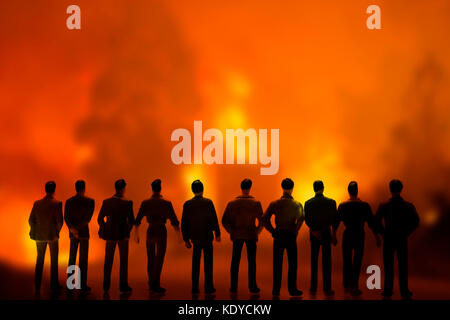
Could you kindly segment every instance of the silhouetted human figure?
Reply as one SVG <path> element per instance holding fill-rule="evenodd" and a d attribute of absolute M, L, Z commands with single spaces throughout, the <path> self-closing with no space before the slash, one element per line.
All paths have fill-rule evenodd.
<path fill-rule="evenodd" d="M 143 218 L 146 217 L 148 224 L 146 245 L 147 249 L 147 270 L 150 290 L 159 293 L 164 293 L 166 290 L 160 286 L 160 278 L 167 246 L 167 236 L 166 221 L 169 219 L 176 232 L 179 232 L 179 222 L 175 213 L 171 202 L 163 198 L 161 194 L 161 179 L 157 179 L 153 181 L 151 185 L 153 193 L 152 197 L 142 202 L 136 220 L 136 226 L 139 226 Z"/>
<path fill-rule="evenodd" d="M 400 195 L 403 188 L 402 182 L 398 180 L 392 180 L 389 185 L 392 196 L 387 202 L 380 205 L 375 216 L 382 235 L 384 240 L 383 249 L 384 270 L 385 274 L 383 297 L 391 297 L 393 292 L 394 264 L 394 256 L 397 252 L 400 291 L 403 298 L 410 298 L 412 294 L 408 287 L 408 236 L 419 226 L 419 217 L 414 205 L 404 200 Z"/>
<path fill-rule="evenodd" d="M 87 284 L 88 259 L 89 239 L 89 223 L 91 220 L 95 206 L 95 200 L 85 196 L 85 181 L 79 180 L 75 182 L 76 195 L 68 199 L 65 204 L 64 219 L 69 229 L 70 244 L 69 259 L 68 266 L 76 264 L 77 251 L 79 246 L 79 259 L 81 290 L 86 291 L 90 291 L 91 289 Z"/>
<path fill-rule="evenodd" d="M 349 200 L 341 203 L 338 208 L 338 221 L 333 232 L 336 233 L 340 222 L 344 222 L 345 228 L 342 244 L 343 252 L 343 280 L 344 288 L 354 296 L 358 296 L 363 293 L 359 289 L 359 278 L 364 250 L 365 235 L 364 226 L 366 222 L 373 232 L 376 238 L 377 247 L 381 246 L 381 240 L 376 232 L 376 226 L 374 217 L 370 206 L 367 202 L 361 201 L 358 197 L 358 187 L 357 182 L 353 181 L 348 184 Z"/>
<path fill-rule="evenodd" d="M 323 283 L 323 288 L 326 296 L 333 296 L 334 292 L 331 287 L 331 243 L 336 244 L 335 232 L 331 233 L 331 225 L 337 226 L 337 216 L 336 201 L 323 196 L 324 186 L 322 181 L 314 181 L 313 188 L 316 196 L 308 200 L 305 204 L 305 221 L 310 229 L 311 253 L 311 284 L 310 291 L 314 294 L 317 290 L 317 284 L 318 262 L 320 249 L 322 246 L 322 261 Z"/>
<path fill-rule="evenodd" d="M 42 280 L 42 275 L 47 244 L 50 248 L 51 266 L 51 281 L 50 286 L 52 290 L 59 290 L 63 287 L 59 284 L 58 275 L 58 252 L 59 248 L 58 244 L 59 234 L 63 224 L 62 202 L 55 199 L 54 197 L 56 186 L 55 182 L 49 180 L 45 185 L 46 196 L 39 200 L 35 201 L 29 217 L 30 232 L 29 234 L 31 239 L 36 241 L 37 253 L 37 257 L 35 271 L 35 285 L 36 293 L 39 294 Z"/>
<path fill-rule="evenodd" d="M 120 292 L 129 292 L 133 289 L 128 285 L 128 258 L 129 240 L 130 232 L 135 223 L 133 211 L 133 202 L 129 200 L 124 199 L 126 184 L 125 180 L 121 179 L 115 182 L 115 188 L 116 192 L 114 196 L 104 200 L 98 218 L 98 222 L 100 227 L 99 232 L 100 238 L 106 240 L 105 252 L 104 275 L 103 289 L 107 292 L 110 288 L 111 276 L 111 272 L 113 264 L 114 254 L 116 246 L 119 246 L 120 262 Z"/>
<path fill-rule="evenodd" d="M 216 291 L 213 284 L 213 247 L 214 233 L 216 241 L 220 242 L 220 231 L 216 211 L 212 201 L 203 197 L 204 186 L 200 180 L 196 180 L 191 184 L 191 189 L 195 196 L 184 203 L 181 224 L 182 234 L 187 248 L 191 248 L 193 243 L 192 274 L 192 293 L 195 294 L 199 293 L 199 280 L 201 255 L 202 251 L 204 255 L 205 289 L 205 294 L 211 294 Z"/>
<path fill-rule="evenodd" d="M 248 269 L 248 282 L 250 293 L 259 293 L 260 291 L 257 285 L 256 278 L 256 256 L 258 235 L 264 226 L 261 221 L 263 213 L 261 203 L 249 194 L 252 184 L 251 179 L 244 179 L 241 183 L 242 194 L 228 203 L 222 218 L 222 223 L 227 232 L 229 233 L 233 242 L 233 251 L 230 271 L 231 277 L 231 283 L 230 292 L 237 293 L 239 267 L 243 245 L 245 244 L 247 249 Z M 258 227 L 256 224 L 258 221 Z"/>
<path fill-rule="evenodd" d="M 292 197 L 292 192 L 294 187 L 294 183 L 291 179 L 287 178 L 282 181 L 281 186 L 283 190 L 283 194 L 281 198 L 270 203 L 262 219 L 265 227 L 273 236 L 273 286 L 272 295 L 277 296 L 280 294 L 284 249 L 287 253 L 288 263 L 288 291 L 291 296 L 300 296 L 303 292 L 297 289 L 297 268 L 298 264 L 297 257 L 297 243 L 296 241 L 298 232 L 304 220 L 304 215 L 303 206 Z M 275 229 L 271 222 L 271 217 L 275 215 Z"/>

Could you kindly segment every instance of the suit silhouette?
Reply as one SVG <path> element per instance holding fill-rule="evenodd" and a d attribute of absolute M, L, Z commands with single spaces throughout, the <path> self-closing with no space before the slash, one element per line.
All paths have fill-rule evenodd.
<path fill-rule="evenodd" d="M 397 252 L 400 292 L 403 297 L 409 297 L 413 294 L 409 291 L 408 284 L 408 236 L 419 226 L 419 217 L 414 205 L 404 200 L 399 193 L 393 195 L 387 202 L 380 205 L 375 216 L 382 235 L 384 239 L 383 249 L 384 269 L 385 275 L 383 296 L 391 297 L 393 290 L 394 266 L 394 256 Z"/>
<path fill-rule="evenodd" d="M 184 203 L 182 217 L 181 226 L 183 238 L 186 243 L 192 241 L 193 245 L 192 272 L 192 293 L 198 293 L 199 289 L 200 262 L 202 250 L 204 255 L 205 289 L 206 294 L 215 292 L 213 281 L 213 246 L 212 242 L 215 234 L 216 238 L 220 238 L 220 231 L 216 211 L 213 202 L 209 199 L 205 198 L 201 195 L 197 195 Z"/>
<path fill-rule="evenodd" d="M 78 248 L 79 246 L 79 264 L 81 275 L 81 289 L 88 289 L 87 284 L 88 259 L 89 237 L 90 237 L 88 225 L 92 217 L 95 206 L 95 200 L 80 194 L 77 194 L 66 201 L 64 219 L 69 229 L 70 244 L 69 259 L 68 265 L 75 265 Z"/>
<path fill-rule="evenodd" d="M 375 222 L 370 205 L 366 202 L 362 201 L 358 198 L 355 197 L 340 204 L 338 208 L 338 222 L 335 228 L 337 229 L 340 222 L 344 222 L 345 228 L 342 244 L 343 252 L 343 280 L 344 288 L 351 290 L 353 295 L 359 295 L 360 291 L 358 287 L 360 272 L 364 250 L 365 235 L 364 226 L 366 222 L 375 234 L 376 230 Z"/>
<path fill-rule="evenodd" d="M 279 295 L 281 286 L 283 258 L 285 249 L 287 253 L 288 263 L 288 289 L 290 294 L 294 296 L 302 295 L 301 291 L 297 289 L 297 243 L 296 241 L 298 232 L 304 220 L 304 213 L 302 205 L 298 202 L 294 200 L 290 194 L 285 192 L 281 198 L 275 201 L 271 202 L 263 217 L 264 226 L 273 235 L 273 295 Z M 271 217 L 275 215 L 275 223 L 276 227 L 274 228 L 271 222 Z"/>
<path fill-rule="evenodd" d="M 53 290 L 57 290 L 61 288 L 58 278 L 58 252 L 59 248 L 58 244 L 59 234 L 63 224 L 62 202 L 55 199 L 53 194 L 47 194 L 44 198 L 37 200 L 34 204 L 29 217 L 30 233 L 30 238 L 36 241 L 37 253 L 37 257 L 35 271 L 35 284 L 36 292 L 39 293 L 40 291 L 46 249 L 48 244 L 50 249 L 51 267 L 51 287 Z"/>
<path fill-rule="evenodd" d="M 138 227 L 145 216 L 149 224 L 147 231 L 147 242 L 146 240 L 148 262 L 147 265 L 147 270 L 150 290 L 163 292 L 165 291 L 160 285 L 160 278 L 164 260 L 167 244 L 167 230 L 165 225 L 168 218 L 174 228 L 178 229 L 179 223 L 175 213 L 171 202 L 164 199 L 159 193 L 154 195 L 149 199 L 143 201 L 139 210 L 136 220 L 136 224 Z"/>
<path fill-rule="evenodd" d="M 116 246 L 119 246 L 120 262 L 120 290 L 124 292 L 132 290 L 128 285 L 128 252 L 130 232 L 135 223 L 133 211 L 133 205 L 132 201 L 124 199 L 122 194 L 118 192 L 112 197 L 104 200 L 98 216 L 98 222 L 100 227 L 99 232 L 99 236 L 106 241 L 104 271 L 104 278 L 103 287 L 105 291 L 109 291 L 111 279 L 111 272 L 113 264 L 114 254 Z"/>
<path fill-rule="evenodd" d="M 336 202 L 333 200 L 326 197 L 320 192 L 316 192 L 316 195 L 305 203 L 305 221 L 310 229 L 311 253 L 311 285 L 310 290 L 314 293 L 317 289 L 317 284 L 318 262 L 320 248 L 322 248 L 322 258 L 323 286 L 324 291 L 328 296 L 333 294 L 331 287 L 331 242 L 332 240 L 330 227 L 337 224 L 337 215 Z"/>
<path fill-rule="evenodd" d="M 248 270 L 248 283 L 250 291 L 254 293 L 258 293 L 259 289 L 256 282 L 256 255 L 258 235 L 263 226 L 261 222 L 263 213 L 261 203 L 252 196 L 244 193 L 228 203 L 222 218 L 222 223 L 227 232 L 229 233 L 233 242 L 233 249 L 231 266 L 230 270 L 231 278 L 231 283 L 230 292 L 237 292 L 239 267 L 243 245 L 245 244 L 247 248 Z M 255 225 L 258 219 L 258 226 Z"/>

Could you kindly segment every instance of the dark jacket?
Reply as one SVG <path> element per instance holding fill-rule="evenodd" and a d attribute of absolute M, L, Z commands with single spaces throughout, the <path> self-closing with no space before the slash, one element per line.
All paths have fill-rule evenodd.
<path fill-rule="evenodd" d="M 192 240 L 195 244 L 206 245 L 214 240 L 213 231 L 218 238 L 221 235 L 216 212 L 212 200 L 200 196 L 196 196 L 184 203 L 181 224 L 182 233 L 184 241 Z"/>
<path fill-rule="evenodd" d="M 305 221 L 311 231 L 320 232 L 323 240 L 331 239 L 331 233 L 330 229 L 331 225 L 336 226 L 338 222 L 337 217 L 337 213 L 336 204 L 335 200 L 326 197 L 322 194 L 316 194 L 316 196 L 308 200 L 305 204 Z M 311 233 L 310 238 L 312 239 L 313 235 Z"/>
<path fill-rule="evenodd" d="M 263 216 L 262 221 L 263 219 L 264 226 L 271 234 L 275 236 L 279 232 L 288 233 L 296 236 L 304 220 L 304 212 L 303 207 L 300 202 L 293 199 L 293 197 L 285 193 L 280 199 L 271 202 Z M 274 228 L 271 222 L 272 215 L 275 215 L 275 223 L 276 227 Z"/>
<path fill-rule="evenodd" d="M 375 219 L 370 206 L 367 202 L 362 201 L 358 199 L 353 200 L 351 199 L 340 204 L 338 208 L 338 217 L 337 222 L 335 225 L 336 229 L 342 220 L 346 228 L 346 232 L 357 234 L 364 234 L 364 226 L 366 222 L 367 222 L 372 231 L 377 232 L 376 228 Z"/>
<path fill-rule="evenodd" d="M 36 240 L 44 241 L 57 240 L 59 237 L 59 233 L 63 224 L 62 202 L 55 199 L 51 196 L 46 195 L 43 199 L 35 201 L 29 217 L 30 232 L 29 234 L 31 239 Z"/>
<path fill-rule="evenodd" d="M 230 233 L 231 240 L 248 240 L 257 241 L 259 232 L 263 226 L 261 220 L 263 213 L 261 203 L 252 196 L 241 195 L 228 203 L 222 218 L 222 223 L 227 232 Z M 258 226 L 256 226 L 256 220 L 258 220 Z"/>
<path fill-rule="evenodd" d="M 136 224 L 138 227 L 145 216 L 149 225 L 147 232 L 148 236 L 152 236 L 156 237 L 166 235 L 166 230 L 165 225 L 168 218 L 173 226 L 176 227 L 180 224 L 175 213 L 171 202 L 165 199 L 160 195 L 154 195 L 148 199 L 143 201 L 140 207 L 136 220 Z"/>
<path fill-rule="evenodd" d="M 71 239 L 75 236 L 70 231 L 72 228 L 77 230 L 79 238 L 89 238 L 89 229 L 88 225 L 92 218 L 95 206 L 95 201 L 88 197 L 79 195 L 75 195 L 67 200 L 65 204 L 64 215 L 64 219 L 66 223 L 69 228 L 69 235 Z"/>
<path fill-rule="evenodd" d="M 407 238 L 419 225 L 419 217 L 415 207 L 413 204 L 406 201 L 400 196 L 395 196 L 390 199 L 387 202 L 380 205 L 375 217 L 381 234 L 382 234 L 385 239 L 402 240 Z"/>
<path fill-rule="evenodd" d="M 130 235 L 130 232 L 135 222 L 133 211 L 133 202 L 118 195 L 112 197 L 104 200 L 98 217 L 98 222 L 100 227 L 99 232 L 100 239 L 108 240 L 121 240 L 128 239 Z"/>

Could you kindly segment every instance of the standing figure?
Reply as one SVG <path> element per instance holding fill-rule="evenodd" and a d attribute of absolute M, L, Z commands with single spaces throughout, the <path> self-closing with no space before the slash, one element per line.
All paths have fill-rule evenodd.
<path fill-rule="evenodd" d="M 256 256 L 258 235 L 261 231 L 263 227 L 261 220 L 263 213 L 261 203 L 249 194 L 253 182 L 249 179 L 244 179 L 241 183 L 241 188 L 242 194 L 228 203 L 222 218 L 222 223 L 227 232 L 230 233 L 231 239 L 233 243 L 233 251 L 230 271 L 231 277 L 231 283 L 230 292 L 236 293 L 238 286 L 238 276 L 242 250 L 244 243 L 247 249 L 248 271 L 248 283 L 250 292 L 255 294 L 260 292 L 256 282 Z"/>
<path fill-rule="evenodd" d="M 412 296 L 412 292 L 408 289 L 408 236 L 419 226 L 419 217 L 414 205 L 404 200 L 400 195 L 403 188 L 403 183 L 399 180 L 392 180 L 389 185 L 392 196 L 388 201 L 380 205 L 376 215 L 377 222 L 384 240 L 383 249 L 384 270 L 385 274 L 383 297 L 391 297 L 393 293 L 394 265 L 394 256 L 397 252 L 400 291 L 403 298 L 408 298 Z"/>
<path fill-rule="evenodd" d="M 136 226 L 139 226 L 143 218 L 146 217 L 148 224 L 146 245 L 147 249 L 147 268 L 149 289 L 154 292 L 159 293 L 164 293 L 167 289 L 160 287 L 160 280 L 167 244 L 167 236 L 166 221 L 169 219 L 176 232 L 179 233 L 179 222 L 175 213 L 171 202 L 163 198 L 161 194 L 161 179 L 155 179 L 151 185 L 153 193 L 152 197 L 142 202 L 136 220 Z"/>
<path fill-rule="evenodd" d="M 132 288 L 128 284 L 128 258 L 129 240 L 130 232 L 135 223 L 133 211 L 133 202 L 124 198 L 126 186 L 125 180 L 121 179 L 115 182 L 115 188 L 116 192 L 113 197 L 104 200 L 98 218 L 98 222 L 100 227 L 99 232 L 100 238 L 106 240 L 105 252 L 104 273 L 103 289 L 107 292 L 110 288 L 111 276 L 111 272 L 113 264 L 114 254 L 116 246 L 119 246 L 120 262 L 120 292 L 131 292 Z"/>
<path fill-rule="evenodd" d="M 304 293 L 297 288 L 297 268 L 298 264 L 297 257 L 297 238 L 298 232 L 304 220 L 304 213 L 302 205 L 292 197 L 292 192 L 294 187 L 294 183 L 291 179 L 287 178 L 282 181 L 281 186 L 283 190 L 283 194 L 281 198 L 270 203 L 263 217 L 263 222 L 266 229 L 273 235 L 273 287 L 272 294 L 277 297 L 280 293 L 282 274 L 282 270 L 284 250 L 287 252 L 288 264 L 288 291 L 291 296 L 300 296 Z M 275 223 L 276 227 L 274 228 L 271 222 L 271 217 L 275 215 Z"/>
<path fill-rule="evenodd" d="M 216 241 L 220 242 L 220 231 L 216 211 L 213 202 L 209 199 L 203 197 L 204 186 L 200 180 L 196 180 L 191 184 L 191 189 L 195 196 L 184 203 L 181 224 L 182 233 L 187 249 L 193 246 L 192 269 L 192 294 L 199 294 L 199 283 L 200 265 L 202 250 L 204 255 L 204 263 L 205 281 L 204 285 L 206 294 L 213 294 L 216 290 L 213 284 L 213 247 L 214 233 Z"/>
<path fill-rule="evenodd" d="M 322 246 L 322 261 L 323 283 L 323 288 L 325 295 L 329 297 L 334 295 L 331 284 L 331 244 L 332 242 L 335 246 L 337 242 L 335 232 L 331 233 L 331 226 L 337 227 L 337 212 L 335 200 L 329 199 L 323 195 L 324 185 L 322 181 L 314 181 L 313 188 L 316 196 L 308 200 L 305 204 L 305 221 L 310 229 L 311 253 L 311 285 L 310 290 L 312 294 L 316 294 L 317 288 L 318 262 L 320 249 Z"/>
<path fill-rule="evenodd" d="M 366 222 L 373 232 L 376 238 L 376 243 L 379 248 L 381 241 L 380 236 L 376 233 L 375 222 L 370 205 L 366 202 L 362 201 L 358 198 L 358 187 L 357 182 L 353 181 L 348 184 L 348 191 L 350 199 L 340 204 L 338 208 L 338 222 L 334 231 L 335 233 L 341 220 L 345 226 L 342 243 L 343 253 L 343 282 L 345 290 L 350 292 L 354 296 L 358 296 L 363 293 L 359 289 L 359 278 L 364 250 L 365 235 L 364 226 Z"/>
<path fill-rule="evenodd" d="M 58 249 L 59 233 L 63 224 L 62 202 L 55 199 L 54 197 L 56 186 L 54 181 L 48 181 L 45 185 L 45 197 L 39 200 L 35 201 L 29 217 L 30 233 L 30 238 L 36 242 L 37 252 L 37 257 L 35 269 L 35 286 L 36 294 L 40 293 L 46 248 L 48 244 L 50 250 L 51 266 L 50 286 L 53 291 L 63 288 L 59 283 L 58 276 Z"/>
<path fill-rule="evenodd" d="M 78 248 L 79 246 L 79 261 L 81 284 L 81 291 L 89 291 L 92 289 L 87 284 L 88 259 L 89 239 L 90 235 L 88 226 L 91 220 L 95 206 L 95 200 L 85 196 L 85 181 L 79 180 L 75 182 L 76 195 L 66 201 L 65 206 L 64 219 L 69 229 L 70 245 L 69 260 L 68 265 L 71 266 L 76 264 L 76 260 Z"/>

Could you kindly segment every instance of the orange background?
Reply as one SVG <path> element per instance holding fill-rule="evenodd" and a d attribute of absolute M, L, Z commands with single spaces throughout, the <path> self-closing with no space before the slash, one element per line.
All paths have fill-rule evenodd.
<path fill-rule="evenodd" d="M 405 197 L 416 204 L 423 222 L 412 248 L 412 259 L 426 253 L 448 262 L 448 252 L 438 246 L 447 244 L 449 239 L 442 226 L 448 226 L 450 161 L 450 40 L 450 3 L 446 1 L 231 1 L 26 1 L 3 1 L 0 5 L 0 193 L 0 262 L 17 269 L 32 270 L 35 257 L 34 243 L 29 238 L 27 220 L 33 201 L 43 196 L 44 182 L 53 178 L 57 184 L 56 198 L 64 200 L 73 195 L 75 179 L 87 180 L 87 194 L 96 199 L 95 221 L 101 200 L 112 194 L 114 180 L 125 177 L 128 184 L 127 197 L 134 200 L 136 212 L 141 201 L 150 195 L 150 182 L 157 177 L 163 179 L 163 196 L 173 201 L 179 219 L 183 202 L 190 197 L 190 182 L 199 177 L 205 184 L 205 196 L 213 199 L 220 219 L 226 203 L 239 193 L 239 182 L 247 176 L 254 181 L 253 193 L 266 208 L 270 201 L 280 196 L 280 182 L 285 176 L 295 180 L 294 197 L 303 202 L 313 195 L 312 182 L 318 178 L 324 181 L 326 194 L 339 202 L 346 199 L 346 186 L 351 179 L 359 181 L 361 197 L 370 201 L 374 209 L 388 196 L 387 183 L 393 177 L 402 179 L 405 185 Z M 259 176 L 259 166 L 241 165 L 174 165 L 170 158 L 170 133 L 177 128 L 186 128 L 193 133 L 193 120 L 203 120 L 203 128 L 269 128 L 280 129 L 280 170 L 276 176 Z M 190 253 L 170 238 L 165 277 L 176 277 L 178 259 L 186 264 L 185 279 L 189 281 Z M 145 248 L 132 243 L 130 273 L 132 277 L 145 279 Z M 81 7 L 82 30 L 67 30 L 65 23 L 67 6 L 75 3 Z M 366 29 L 366 9 L 371 3 L 381 6 L 382 30 Z M 90 263 L 102 264 L 103 244 L 97 237 L 97 223 L 92 221 Z M 231 246 L 225 235 L 222 243 L 217 246 L 216 266 L 227 273 Z M 68 232 L 64 226 L 60 243 L 60 265 L 65 266 L 68 254 Z M 259 259 L 271 259 L 270 236 L 263 232 Z M 431 262 L 411 270 L 423 276 L 444 268 Z M 300 233 L 301 250 L 307 250 L 307 229 L 304 225 Z M 300 263 L 307 269 L 306 258 Z"/>

